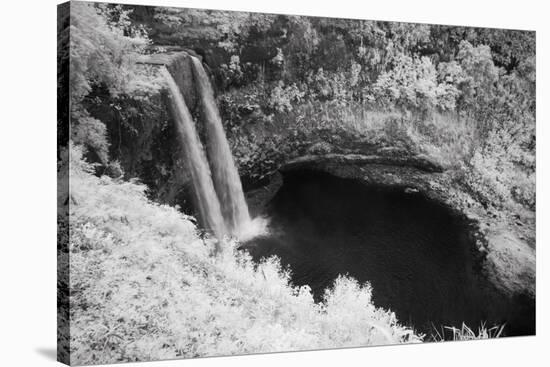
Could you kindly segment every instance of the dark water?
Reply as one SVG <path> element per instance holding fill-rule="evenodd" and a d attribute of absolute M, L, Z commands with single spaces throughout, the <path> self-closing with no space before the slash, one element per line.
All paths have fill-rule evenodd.
<path fill-rule="evenodd" d="M 534 302 L 526 298 L 509 299 L 498 292 L 481 276 L 467 223 L 455 215 L 447 208 L 416 193 L 405 193 L 403 189 L 367 186 L 361 182 L 308 171 L 286 174 L 283 185 L 266 209 L 266 213 L 271 217 L 271 235 L 243 245 L 257 261 L 264 256 L 277 255 L 284 266 L 291 266 L 293 284 L 310 286 L 317 301 L 321 299 L 324 291 L 339 274 L 348 274 L 361 282 L 369 281 L 373 288 L 374 305 L 394 311 L 401 322 L 430 335 L 434 326 L 439 329 L 443 325 L 460 327 L 463 322 L 475 329 L 484 321 L 489 325 L 506 323 L 505 335 L 526 335 L 534 333 Z"/>

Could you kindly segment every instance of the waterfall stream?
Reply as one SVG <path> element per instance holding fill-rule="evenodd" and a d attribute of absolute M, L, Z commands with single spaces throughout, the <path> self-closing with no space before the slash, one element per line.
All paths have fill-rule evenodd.
<path fill-rule="evenodd" d="M 208 77 L 199 59 L 192 57 L 193 66 L 199 93 L 202 104 L 202 109 L 208 138 L 207 151 L 212 170 L 214 186 L 218 195 L 226 225 L 230 233 L 239 237 L 245 230 L 251 220 L 245 199 L 240 178 L 227 140 L 220 115 L 214 98 L 214 94 Z"/>

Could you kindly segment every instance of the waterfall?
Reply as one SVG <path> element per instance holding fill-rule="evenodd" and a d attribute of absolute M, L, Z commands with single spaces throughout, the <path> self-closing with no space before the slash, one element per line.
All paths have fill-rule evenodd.
<path fill-rule="evenodd" d="M 207 151 L 212 169 L 212 175 L 214 186 L 221 204 L 221 208 L 227 229 L 231 234 L 241 238 L 251 229 L 251 220 L 245 199 L 240 179 L 225 133 L 208 76 L 205 71 L 200 60 L 192 56 L 192 59 L 196 81 L 202 104 L 203 115 L 208 139 Z"/>
<path fill-rule="evenodd" d="M 221 241 L 225 235 L 233 235 L 243 241 L 267 232 L 268 219 L 259 217 L 251 220 L 245 199 L 240 179 L 225 133 L 216 103 L 210 81 L 201 63 L 197 58 L 191 57 L 197 86 L 201 102 L 207 138 L 207 152 L 210 164 L 207 159 L 193 120 L 183 97 L 182 91 L 166 67 L 162 67 L 161 72 L 167 83 L 171 98 L 171 106 L 174 112 L 178 134 L 185 154 L 188 167 L 196 200 L 196 205 L 202 225 L 209 230 Z"/>
<path fill-rule="evenodd" d="M 200 219 L 205 228 L 211 230 L 218 239 L 222 239 L 227 232 L 220 205 L 213 183 L 209 166 L 193 120 L 185 102 L 181 91 L 169 71 L 163 66 L 161 72 L 167 83 L 171 98 L 171 104 L 176 122 L 177 131 L 185 153 L 188 167 L 190 174 Z"/>

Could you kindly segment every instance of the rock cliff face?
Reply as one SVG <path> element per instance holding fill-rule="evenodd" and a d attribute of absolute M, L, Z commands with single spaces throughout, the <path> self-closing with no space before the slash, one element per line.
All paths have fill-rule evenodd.
<path fill-rule="evenodd" d="M 153 200 L 182 207 L 187 213 L 193 213 L 190 201 L 188 171 L 181 156 L 181 145 L 178 141 L 173 117 L 169 105 L 167 90 L 162 89 L 158 93 L 143 100 L 127 98 L 119 98 L 115 101 L 91 104 L 87 107 L 91 114 L 106 124 L 109 135 L 111 160 L 118 160 L 126 178 L 137 178 L 149 187 L 148 194 Z M 196 117 L 199 101 L 196 91 L 190 55 L 193 52 L 173 48 L 161 54 L 155 54 L 142 57 L 139 61 L 142 66 L 151 68 L 155 72 L 165 65 L 174 76 L 188 106 Z M 107 99 L 108 93 L 98 90 L 92 97 Z M 197 119 L 199 131 L 201 128 L 200 119 Z M 114 174 L 107 169 L 104 173 Z"/>

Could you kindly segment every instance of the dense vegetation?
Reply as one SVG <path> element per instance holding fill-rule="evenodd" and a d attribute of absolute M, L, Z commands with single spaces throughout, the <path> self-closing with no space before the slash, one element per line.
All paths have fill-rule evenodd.
<path fill-rule="evenodd" d="M 73 201 L 70 214 L 71 298 L 71 337 L 72 363 L 83 364 L 125 361 L 142 361 L 181 357 L 190 357 L 372 345 L 422 341 L 412 331 L 399 325 L 393 313 L 375 307 L 371 301 L 371 288 L 346 277 L 337 279 L 332 289 L 327 290 L 322 303 L 315 303 L 309 287 L 293 287 L 289 282 L 289 272 L 282 271 L 275 257 L 255 265 L 247 254 L 235 250 L 233 246 L 222 256 L 213 257 L 214 242 L 200 237 L 193 218 L 183 215 L 172 207 L 159 205 L 148 200 L 144 194 L 145 187 L 135 183 L 94 176 L 92 166 L 81 159 L 82 152 L 73 146 L 70 157 L 71 196 Z"/>
<path fill-rule="evenodd" d="M 399 148 L 399 154 L 422 154 L 448 168 L 453 185 L 461 186 L 486 207 L 504 211 L 535 211 L 535 38 L 532 32 L 259 14 L 79 3 L 71 3 L 71 25 L 60 30 L 61 45 L 70 33 L 70 49 L 60 49 L 59 81 L 62 85 L 70 74 L 68 91 L 60 90 L 61 98 L 70 97 L 71 109 L 59 115 L 59 164 L 61 175 L 71 159 L 71 196 L 63 202 L 72 204 L 69 218 L 60 217 L 60 229 L 70 226 L 72 347 L 74 362 L 89 363 L 350 346 L 422 340 L 411 331 L 399 325 L 392 313 L 373 307 L 370 287 L 346 278 L 338 279 L 321 304 L 315 304 L 308 289 L 295 289 L 274 258 L 255 266 L 248 257 L 231 247 L 222 257 L 210 257 L 211 241 L 199 233 L 192 218 L 173 208 L 149 201 L 161 197 L 161 180 L 169 171 L 180 172 L 183 166 L 171 156 L 170 125 L 161 94 L 163 87 L 154 67 L 135 64 L 140 55 L 161 51 L 171 45 L 193 50 L 210 66 L 224 123 L 242 176 L 252 185 L 264 179 L 288 159 L 305 154 L 363 152 L 386 147 Z M 166 139 L 147 143 L 156 132 Z M 64 124 L 68 115 L 71 122 L 69 134 Z M 147 157 L 147 165 L 135 157 Z M 148 187 L 133 181 L 139 177 Z"/>

